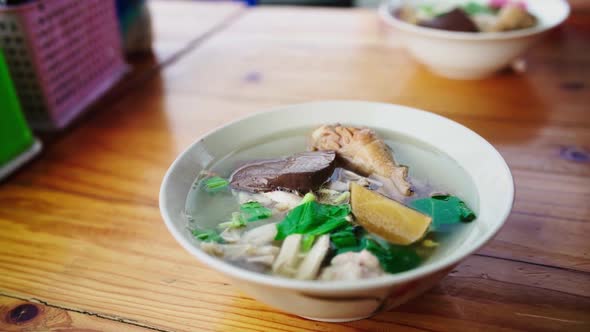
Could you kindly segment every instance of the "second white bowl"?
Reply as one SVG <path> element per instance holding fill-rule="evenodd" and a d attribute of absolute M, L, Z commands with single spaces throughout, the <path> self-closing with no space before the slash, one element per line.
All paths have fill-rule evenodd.
<path fill-rule="evenodd" d="M 536 0 L 527 2 L 527 9 L 539 19 L 538 25 L 532 28 L 505 32 L 491 33 L 476 33 L 448 31 L 422 27 L 407 23 L 395 17 L 391 14 L 405 2 L 401 0 L 391 0 L 383 3 L 379 9 L 380 18 L 392 29 L 392 38 L 399 38 L 404 45 L 417 60 L 427 66 L 431 71 L 444 77 L 455 79 L 479 79 L 487 77 L 508 65 L 523 53 L 548 30 L 560 24 L 568 17 L 570 10 L 568 3 L 563 0 Z M 433 3 L 433 0 L 412 1 L 413 4 L 428 3 Z M 452 3 L 465 3 L 460 0 L 445 0 Z M 487 3 L 483 0 L 478 0 L 475 2 Z"/>

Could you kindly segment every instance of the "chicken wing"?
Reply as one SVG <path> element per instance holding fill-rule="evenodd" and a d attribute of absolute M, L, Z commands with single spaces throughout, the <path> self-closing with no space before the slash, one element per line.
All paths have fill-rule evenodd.
<path fill-rule="evenodd" d="M 341 159 L 352 169 L 365 175 L 375 174 L 390 179 L 401 194 L 408 196 L 412 193 L 410 184 L 407 180 L 408 169 L 404 166 L 399 166 L 394 159 L 391 149 L 379 138 L 373 130 L 366 128 L 347 127 L 338 124 L 334 125 L 324 125 L 313 131 L 311 138 L 311 146 L 312 150 L 334 150 Z"/>

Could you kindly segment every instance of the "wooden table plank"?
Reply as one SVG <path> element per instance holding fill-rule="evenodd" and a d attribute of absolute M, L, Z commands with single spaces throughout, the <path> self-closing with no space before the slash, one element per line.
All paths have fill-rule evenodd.
<path fill-rule="evenodd" d="M 132 322 L 120 322 L 117 317 L 102 318 L 82 312 L 75 312 L 45 305 L 40 303 L 20 300 L 4 296 L 0 296 L 0 330 L 4 332 L 37 331 L 116 331 L 143 332 L 152 330 L 145 328 L 136 325 Z"/>
<path fill-rule="evenodd" d="M 452 330 L 471 331 L 586 331 L 590 327 L 587 316 L 587 306 L 586 299 L 562 294 L 546 292 L 529 286 L 516 286 L 491 282 L 486 279 L 475 279 L 475 280 L 447 278 L 436 287 L 421 298 L 400 307 L 395 311 L 377 316 L 370 320 L 370 330 L 379 328 L 386 330 L 390 322 L 406 324 L 431 331 L 447 331 Z M 534 308 L 529 307 L 532 301 L 537 304 Z M 364 326 L 360 323 L 355 323 L 359 326 Z"/>
<path fill-rule="evenodd" d="M 235 17 L 244 11 L 244 6 L 237 2 L 226 1 L 206 2 L 200 2 L 181 0 L 152 0 L 148 2 L 148 6 L 152 14 L 153 46 L 154 52 L 159 63 L 163 63 L 170 60 L 178 55 L 179 51 L 185 50 L 185 48 L 194 46 L 193 44 L 200 39 L 210 34 L 231 21 Z"/>

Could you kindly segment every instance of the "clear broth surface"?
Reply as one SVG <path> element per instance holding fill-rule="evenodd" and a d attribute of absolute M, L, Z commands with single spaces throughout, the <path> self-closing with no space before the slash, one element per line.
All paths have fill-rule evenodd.
<path fill-rule="evenodd" d="M 453 160 L 427 143 L 389 131 L 377 130 L 378 135 L 393 149 L 396 161 L 409 167 L 409 180 L 418 188 L 412 199 L 427 197 L 432 193 L 449 193 L 462 199 L 478 216 L 479 208 L 479 200 L 475 186 L 472 180 L 462 167 Z M 259 142 L 238 148 L 234 152 L 213 161 L 206 169 L 226 178 L 240 165 L 253 160 L 284 157 L 299 152 L 306 151 L 308 135 L 314 128 L 300 128 L 265 138 Z M 199 189 L 197 177 L 187 196 L 185 211 L 189 228 L 215 229 L 219 223 L 230 219 L 232 212 L 240 210 L 237 200 L 229 191 L 211 194 Z M 437 231 L 433 237 L 440 245 L 426 257 L 422 264 L 442 257 L 460 245 L 469 235 L 470 224 L 461 224 Z M 248 223 L 248 229 L 268 223 L 282 220 L 285 214 L 275 214 L 269 219 Z M 240 266 L 261 272 L 265 271 L 236 262 L 230 262 Z"/>

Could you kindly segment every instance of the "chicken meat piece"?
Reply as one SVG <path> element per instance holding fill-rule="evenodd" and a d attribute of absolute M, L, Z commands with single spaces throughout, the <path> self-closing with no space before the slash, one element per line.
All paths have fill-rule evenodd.
<path fill-rule="evenodd" d="M 385 178 L 391 180 L 398 191 L 405 196 L 410 196 L 412 192 L 410 183 L 407 180 L 408 171 L 407 167 L 398 165 L 395 160 L 391 149 L 379 138 L 373 130 L 366 128 L 347 127 L 338 124 L 334 125 L 325 125 L 320 127 L 313 132 L 311 136 L 311 149 L 323 151 L 331 150 L 336 151 L 338 157 L 349 167 L 356 171 L 365 175 L 375 174 Z"/>
<path fill-rule="evenodd" d="M 381 268 L 378 259 L 373 254 L 366 250 L 357 253 L 353 252 L 349 252 L 337 255 L 332 260 L 330 266 L 324 268 L 320 276 L 320 280 L 357 280 L 375 277 L 385 274 Z"/>

